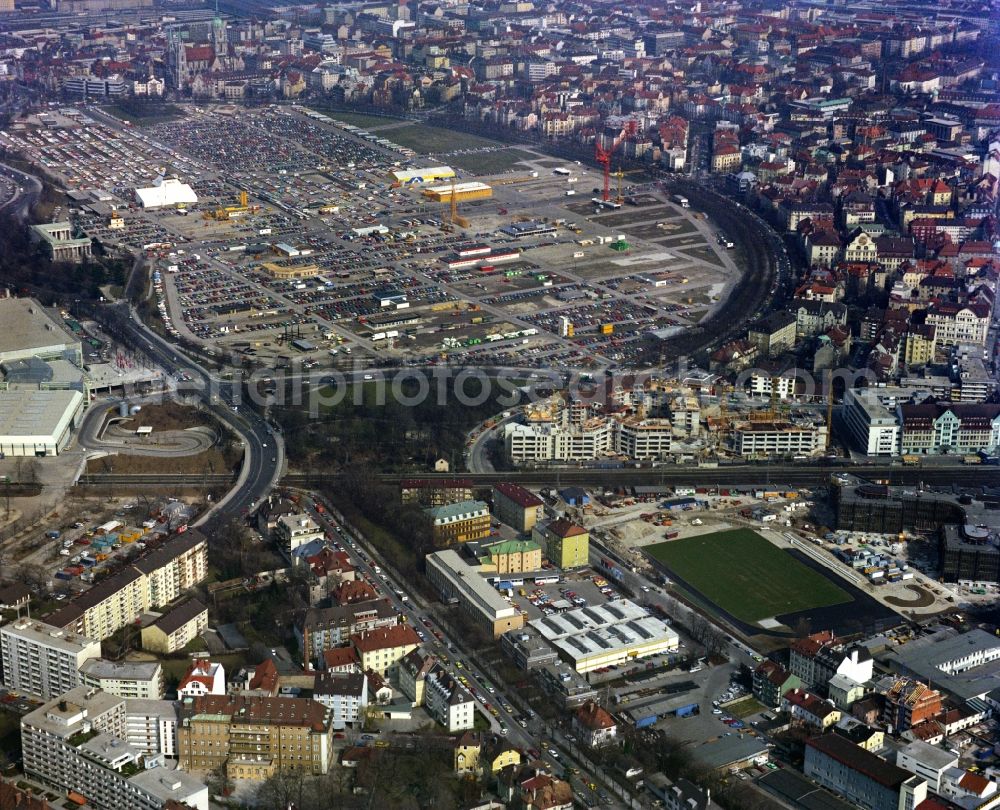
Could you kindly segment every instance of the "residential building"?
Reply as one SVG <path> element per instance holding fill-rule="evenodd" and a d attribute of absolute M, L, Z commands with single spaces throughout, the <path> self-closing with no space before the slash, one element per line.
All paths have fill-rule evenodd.
<path fill-rule="evenodd" d="M 921 778 L 928 784 L 929 790 L 939 794 L 943 775 L 947 770 L 957 767 L 959 758 L 956 753 L 918 740 L 910 743 L 897 752 L 896 761 L 897 766 Z"/>
<path fill-rule="evenodd" d="M 899 734 L 940 713 L 942 709 L 942 694 L 926 684 L 907 677 L 896 678 L 888 677 L 886 685 L 880 684 L 878 690 L 882 692 L 884 697 L 883 722 L 892 733 Z"/>
<path fill-rule="evenodd" d="M 467 564 L 454 550 L 449 549 L 427 555 L 426 560 L 428 580 L 445 601 L 456 603 L 482 629 L 496 638 L 509 631 L 521 628 L 525 622 L 521 613 L 502 597 L 482 576 L 480 567 Z"/>
<path fill-rule="evenodd" d="M 198 599 L 190 599 L 174 607 L 141 630 L 142 647 L 146 650 L 167 654 L 181 650 L 208 628 L 208 609 Z"/>
<path fill-rule="evenodd" d="M 544 516 L 544 504 L 539 497 L 519 485 L 507 482 L 502 482 L 495 485 L 493 489 L 493 512 L 497 519 L 521 532 L 530 532 L 538 521 Z"/>
<path fill-rule="evenodd" d="M 368 679 L 363 673 L 326 671 L 316 674 L 313 698 L 330 710 L 334 729 L 341 730 L 350 724 L 354 724 L 364 720 L 364 712 L 368 705 Z"/>
<path fill-rule="evenodd" d="M 841 736 L 867 751 L 874 753 L 881 750 L 884 746 L 884 733 L 881 729 L 873 727 L 850 715 L 845 714 L 833 728 L 833 732 Z"/>
<path fill-rule="evenodd" d="M 402 658 L 396 672 L 400 691 L 409 698 L 413 706 L 418 707 L 424 705 L 424 696 L 427 676 L 438 660 L 434 655 L 424 652 L 418 648 Z"/>
<path fill-rule="evenodd" d="M 207 539 L 198 530 L 190 529 L 184 533 L 171 539 L 140 557 L 120 572 L 102 580 L 47 618 L 51 624 L 100 640 L 107 638 L 151 609 L 173 602 L 186 590 L 195 586 L 205 578 L 207 567 Z"/>
<path fill-rule="evenodd" d="M 491 528 L 491 519 L 488 507 L 483 501 L 469 500 L 435 507 L 427 510 L 432 522 L 434 543 L 438 547 L 444 547 L 459 543 L 484 539 L 490 536 Z"/>
<path fill-rule="evenodd" d="M 925 781 L 869 752 L 837 734 L 829 734 L 807 740 L 805 748 L 804 772 L 806 776 L 844 798 L 863 810 L 912 810 L 927 798 L 928 787 Z"/>
<path fill-rule="evenodd" d="M 863 698 L 868 691 L 864 683 L 859 683 L 845 675 L 837 674 L 830 678 L 827 688 L 829 699 L 841 710 L 848 711 L 853 703 Z"/>
<path fill-rule="evenodd" d="M 159 810 L 171 802 L 201 810 L 209 810 L 208 787 L 191 774 L 175 769 L 162 757 L 151 758 L 127 742 L 127 719 L 126 700 L 81 685 L 22 717 L 21 736 L 24 770 L 27 776 L 77 803 L 85 803 L 100 810 Z"/>
<path fill-rule="evenodd" d="M 207 658 L 195 658 L 177 686 L 177 694 L 179 699 L 190 698 L 208 695 L 226 695 L 226 684 L 225 671 L 222 663 L 213 663 Z"/>
<path fill-rule="evenodd" d="M 192 773 L 210 773 L 223 767 L 230 778 L 262 781 L 279 772 L 297 770 L 313 775 L 327 774 L 334 761 L 332 711 L 317 701 L 311 699 L 237 696 L 204 696 L 183 700 L 178 731 L 178 757 L 181 767 Z"/>
<path fill-rule="evenodd" d="M 880 402 L 876 394 L 868 389 L 856 389 L 852 388 L 845 391 L 843 403 L 843 421 L 856 446 L 869 456 L 890 456 L 899 454 L 900 427 L 896 416 Z"/>
<path fill-rule="evenodd" d="M 836 724 L 841 719 L 842 713 L 832 703 L 802 689 L 795 688 L 786 692 L 782 699 L 782 710 L 788 713 L 792 721 L 809 726 L 821 732 Z"/>
<path fill-rule="evenodd" d="M 97 658 L 86 661 L 80 670 L 82 684 L 100 689 L 104 692 L 119 697 L 158 700 L 164 697 L 164 680 L 162 667 L 159 661 L 128 661 L 120 662 Z"/>
<path fill-rule="evenodd" d="M 815 300 L 799 299 L 794 302 L 791 311 L 796 315 L 796 338 L 809 337 L 823 334 L 836 325 L 846 325 L 847 307 L 841 303 L 830 303 Z"/>
<path fill-rule="evenodd" d="M 971 454 L 1000 447 L 1000 404 L 973 404 L 941 402 L 920 404 L 903 404 L 899 408 L 901 426 L 900 437 L 901 453 L 905 455 L 952 453 Z"/>
<path fill-rule="evenodd" d="M 274 528 L 273 535 L 280 548 L 290 556 L 298 548 L 314 541 L 321 540 L 325 537 L 323 530 L 309 515 L 299 514 L 283 515 L 279 517 Z"/>
<path fill-rule="evenodd" d="M 542 550 L 540 545 L 532 541 L 520 540 L 507 540 L 485 546 L 485 565 L 492 568 L 499 574 L 517 573 L 539 571 L 542 567 Z"/>
<path fill-rule="evenodd" d="M 546 556 L 551 563 L 564 570 L 589 565 L 589 531 L 565 518 L 557 518 L 547 523 L 536 526 L 533 532 L 533 540 L 546 550 Z"/>
<path fill-rule="evenodd" d="M 424 686 L 424 704 L 428 713 L 450 733 L 474 729 L 475 703 L 469 691 L 439 663 L 435 663 L 426 676 Z"/>
<path fill-rule="evenodd" d="M 417 503 L 427 507 L 434 507 L 452 503 L 473 500 L 473 488 L 471 479 L 404 479 L 400 484 L 402 503 Z"/>
<path fill-rule="evenodd" d="M 751 325 L 748 330 L 748 340 L 757 347 L 760 357 L 772 358 L 777 357 L 794 346 L 796 338 L 796 316 L 789 312 L 774 312 Z"/>
<path fill-rule="evenodd" d="M 162 755 L 176 760 L 177 754 L 177 733 L 180 703 L 159 699 L 129 698 L 126 701 L 126 738 L 128 743 L 139 752 L 148 755 Z"/>
<path fill-rule="evenodd" d="M 753 672 L 752 693 L 755 699 L 763 705 L 772 709 L 776 709 L 780 707 L 783 696 L 789 691 L 801 687 L 801 681 L 776 662 L 766 659 L 759 664 Z"/>
<path fill-rule="evenodd" d="M 387 601 L 379 599 L 338 605 L 327 608 L 312 608 L 307 611 L 300 628 L 296 628 L 305 661 L 317 663 L 325 651 L 348 644 L 352 635 L 365 631 L 394 626 L 399 622 L 399 614 Z"/>
<path fill-rule="evenodd" d="M 18 691 L 47 700 L 65 693 L 81 684 L 80 668 L 87 660 L 100 658 L 101 642 L 42 622 L 24 618 L 0 627 L 0 654 L 2 654 L 3 680 L 8 689 Z"/>
<path fill-rule="evenodd" d="M 752 421 L 738 422 L 733 425 L 733 444 L 735 453 L 744 458 L 768 458 L 776 455 L 809 456 L 825 450 L 827 443 L 827 427 L 822 422 L 803 424 L 781 421 Z"/>
<path fill-rule="evenodd" d="M 613 744 L 617 737 L 617 723 L 611 715 L 595 701 L 587 701 L 575 711 L 573 718 L 573 727 L 579 738 L 587 745 L 592 748 L 597 748 Z"/>
<path fill-rule="evenodd" d="M 351 644 L 357 652 L 362 671 L 366 673 L 372 671 L 384 678 L 388 674 L 394 674 L 400 660 L 420 645 L 420 640 L 415 630 L 407 624 L 399 624 L 392 626 L 363 631 L 351 636 Z"/>
<path fill-rule="evenodd" d="M 990 319 L 990 308 L 985 304 L 960 304 L 942 303 L 932 306 L 927 312 L 926 323 L 935 328 L 935 339 L 937 347 L 953 346 L 964 343 L 985 345 Z"/>

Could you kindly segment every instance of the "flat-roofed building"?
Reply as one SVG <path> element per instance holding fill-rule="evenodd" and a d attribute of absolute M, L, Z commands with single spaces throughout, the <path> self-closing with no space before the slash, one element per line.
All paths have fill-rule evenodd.
<path fill-rule="evenodd" d="M 296 770 L 313 775 L 327 774 L 334 760 L 332 710 L 312 699 L 221 695 L 197 697 L 182 702 L 178 732 L 178 755 L 180 766 L 191 773 L 209 773 L 224 767 L 229 778 L 262 781 L 277 773 Z"/>
<path fill-rule="evenodd" d="M 368 703 L 368 677 L 361 672 L 341 672 L 326 670 L 316 675 L 312 699 L 331 709 L 333 727 L 339 730 L 364 720 L 364 713 Z"/>
<path fill-rule="evenodd" d="M 273 532 L 275 540 L 286 554 L 291 554 L 298 548 L 315 540 L 321 540 L 325 537 L 322 528 L 308 515 L 302 513 L 293 515 L 283 515 L 278 519 Z"/>
<path fill-rule="evenodd" d="M 81 684 L 80 668 L 90 659 L 99 659 L 101 652 L 100 641 L 35 620 L 21 618 L 0 628 L 0 651 L 3 667 L 3 681 L 8 689 L 19 691 L 47 700 L 62 694 Z"/>
<path fill-rule="evenodd" d="M 538 496 L 519 485 L 507 482 L 502 482 L 495 485 L 493 489 L 493 512 L 497 519 L 521 532 L 530 532 L 536 524 L 544 515 L 544 504 Z"/>
<path fill-rule="evenodd" d="M 160 754 L 173 758 L 177 758 L 177 733 L 180 706 L 180 702 L 159 699 L 127 698 L 126 703 L 126 731 L 128 743 L 143 754 Z"/>
<path fill-rule="evenodd" d="M 864 389 L 847 389 L 844 395 L 843 420 L 857 447 L 869 456 L 891 456 L 899 453 L 900 427 L 896 414 L 889 410 L 878 398 L 875 392 Z"/>
<path fill-rule="evenodd" d="M 196 599 L 189 599 L 171 609 L 141 631 L 142 647 L 147 650 L 167 654 L 181 650 L 208 628 L 208 608 Z"/>
<path fill-rule="evenodd" d="M 82 391 L 66 389 L 48 389 L 23 387 L 19 386 L 0 391 L 0 453 L 9 456 L 23 457 L 56 456 L 64 450 L 81 420 L 86 398 Z"/>
<path fill-rule="evenodd" d="M 675 651 L 679 648 L 679 637 L 676 631 L 660 620 L 647 614 L 645 610 L 629 600 L 620 600 L 613 603 L 567 611 L 531 621 L 529 625 L 558 650 L 563 659 L 569 662 L 577 672 L 584 673 L 600 668 L 653 655 Z"/>
<path fill-rule="evenodd" d="M 119 697 L 158 700 L 164 697 L 164 681 L 162 667 L 158 661 L 133 661 L 117 662 L 99 658 L 93 658 L 84 663 L 81 668 L 81 683 Z"/>
<path fill-rule="evenodd" d="M 151 757 L 127 742 L 127 717 L 126 700 L 89 687 L 79 686 L 22 717 L 21 738 L 25 774 L 60 794 L 99 810 L 159 810 L 172 801 L 200 810 L 209 810 L 208 787 L 192 774 L 177 770 L 162 756 Z"/>
<path fill-rule="evenodd" d="M 80 262 L 91 256 L 92 240 L 88 237 L 74 237 L 72 224 L 66 221 L 52 223 L 36 224 L 31 226 L 31 233 L 33 240 L 41 244 L 52 259 L 59 262 Z"/>
<path fill-rule="evenodd" d="M 6 364 L 18 360 L 26 360 L 37 357 L 46 360 L 67 360 L 81 368 L 83 363 L 81 340 L 68 328 L 56 312 L 43 308 L 36 300 L 28 298 L 0 298 L 0 322 L 5 326 L 0 332 L 0 363 Z"/>
<path fill-rule="evenodd" d="M 453 550 L 449 549 L 427 555 L 426 559 L 428 579 L 446 601 L 454 600 L 474 621 L 495 638 L 511 630 L 519 629 L 524 623 L 522 614 L 502 597 L 482 576 L 479 567 L 469 565 Z"/>

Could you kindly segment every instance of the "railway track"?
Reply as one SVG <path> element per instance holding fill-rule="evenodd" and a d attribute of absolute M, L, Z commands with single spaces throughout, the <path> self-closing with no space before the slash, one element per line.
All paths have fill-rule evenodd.
<path fill-rule="evenodd" d="M 834 472 L 848 472 L 872 481 L 884 481 L 894 485 L 954 485 L 964 487 L 1000 486 L 1000 468 L 984 467 L 966 467 L 916 468 L 883 465 L 835 468 L 799 465 L 740 465 L 714 468 L 669 467 L 650 469 L 576 469 L 473 473 L 383 473 L 378 478 L 388 483 L 397 483 L 406 478 L 441 479 L 460 477 L 484 486 L 501 481 L 514 481 L 527 484 L 563 486 L 571 484 L 606 487 L 667 484 L 712 485 L 761 485 L 777 489 L 784 487 L 812 487 L 826 484 Z M 188 486 L 225 486 L 235 480 L 231 474 L 196 475 L 190 474 L 145 474 L 92 473 L 81 476 L 78 486 L 125 486 L 167 489 Z M 338 481 L 343 473 L 289 473 L 280 482 L 289 486 L 316 486 Z"/>

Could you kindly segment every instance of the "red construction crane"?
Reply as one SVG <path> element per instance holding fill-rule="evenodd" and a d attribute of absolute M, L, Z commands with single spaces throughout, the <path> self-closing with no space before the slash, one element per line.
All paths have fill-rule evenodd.
<path fill-rule="evenodd" d="M 635 134 L 637 130 L 637 122 L 633 120 L 628 120 L 608 150 L 601 146 L 600 139 L 595 141 L 595 159 L 603 167 L 603 200 L 607 202 L 610 198 L 610 170 L 611 158 L 613 154 L 626 138 Z"/>

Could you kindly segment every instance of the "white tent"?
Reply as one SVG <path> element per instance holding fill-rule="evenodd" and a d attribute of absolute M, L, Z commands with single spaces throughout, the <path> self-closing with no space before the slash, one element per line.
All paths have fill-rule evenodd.
<path fill-rule="evenodd" d="M 189 204 L 197 202 L 197 196 L 190 185 L 183 183 L 176 178 L 158 178 L 151 187 L 135 189 L 135 194 L 138 201 L 145 209 L 172 206 L 179 204 Z"/>

